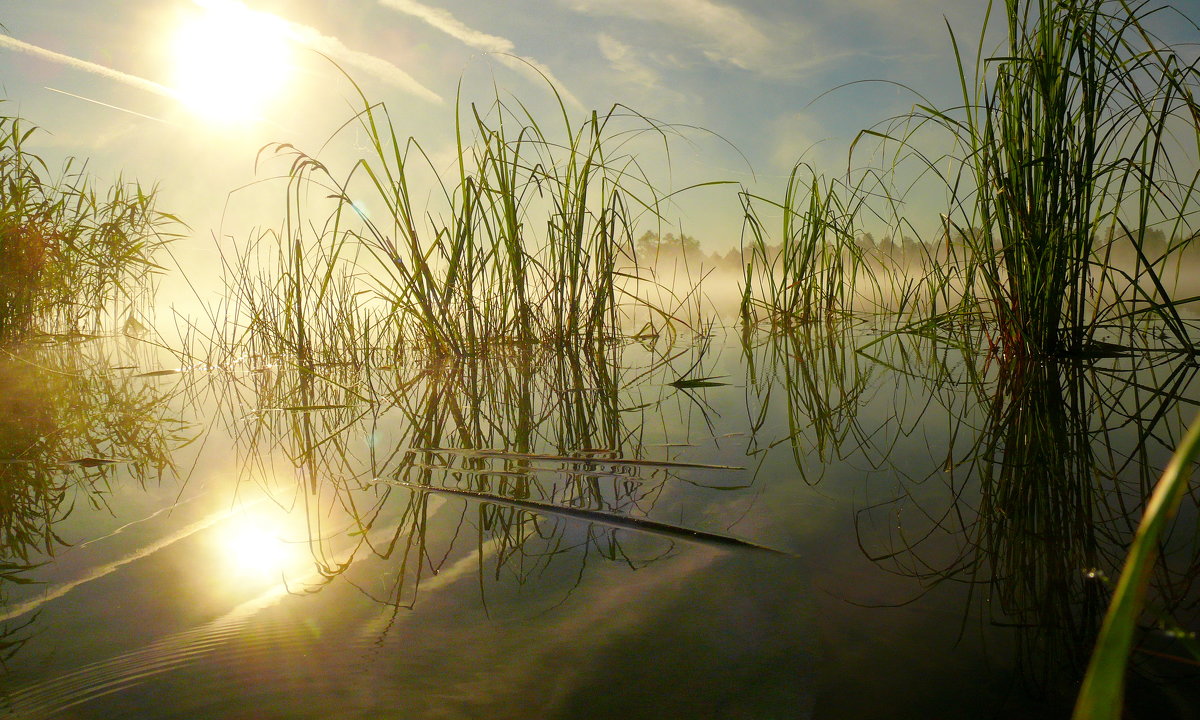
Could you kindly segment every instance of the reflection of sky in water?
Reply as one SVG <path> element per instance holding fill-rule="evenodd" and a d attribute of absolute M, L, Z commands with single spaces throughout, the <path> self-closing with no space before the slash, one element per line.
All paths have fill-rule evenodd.
<path fill-rule="evenodd" d="M 1036 673 L 1025 655 L 1039 640 L 1002 624 L 1005 585 L 984 586 L 996 557 L 975 549 L 981 528 L 972 515 L 989 496 L 958 467 L 988 424 L 989 398 L 953 381 L 933 386 L 846 351 L 772 366 L 762 352 L 751 377 L 736 347 L 715 348 L 704 358 L 703 376 L 725 376 L 731 385 L 685 392 L 665 387 L 695 356 L 622 392 L 626 446 L 589 464 L 562 462 L 552 438 L 573 437 L 580 450 L 597 451 L 606 429 L 555 426 L 555 393 L 535 391 L 529 415 L 545 423 L 538 432 L 512 435 L 545 458 L 396 452 L 396 447 L 456 447 L 455 424 L 469 426 L 473 419 L 453 414 L 455 400 L 406 385 L 406 399 L 450 424 L 414 436 L 414 414 L 378 403 L 358 418 L 325 396 L 254 403 L 266 383 L 287 382 L 287 373 L 233 382 L 225 391 L 225 415 L 208 399 L 196 413 L 214 420 L 205 439 L 180 449 L 175 460 L 188 478 L 138 486 L 116 468 L 101 508 L 82 503 L 55 529 L 71 546 L 34 574 L 44 585 L 7 587 L 9 627 L 32 619 L 28 641 L 9 661 L 6 701 L 21 717 L 271 717 L 724 717 L 973 716 L 982 703 L 1033 717 L 1064 701 L 1053 677 L 1030 700 L 1020 688 Z M 734 548 L 555 514 L 372 482 L 377 478 L 481 490 L 677 525 L 748 540 L 792 555 Z M 289 438 L 306 438 L 319 450 L 301 455 Z M 351 428 L 336 453 L 329 428 Z M 498 450 L 496 428 L 475 432 Z M 653 462 L 703 464 L 741 469 L 686 467 Z M 241 438 L 232 449 L 223 422 Z M 1150 447 L 1160 462 L 1166 447 Z"/>

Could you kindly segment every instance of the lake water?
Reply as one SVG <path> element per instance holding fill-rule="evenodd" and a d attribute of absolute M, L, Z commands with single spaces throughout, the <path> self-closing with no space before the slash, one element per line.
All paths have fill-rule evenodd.
<path fill-rule="evenodd" d="M 1194 362 L 1166 353 L 1053 365 L 1006 366 L 981 354 L 916 338 L 883 338 L 868 328 L 833 331 L 816 328 L 776 337 L 720 333 L 679 347 L 634 344 L 559 354 L 513 349 L 491 359 L 457 363 L 407 359 L 388 367 L 295 369 L 261 360 L 170 374 L 171 362 L 112 342 L 36 349 L 0 364 L 0 496 L 1 710 L 14 718 L 893 718 L 1066 717 L 1145 496 L 1200 402 Z M 1197 627 L 1197 494 L 1185 498 L 1154 576 L 1145 630 L 1131 664 L 1129 703 L 1133 717 L 1196 717 L 1200 710 L 1196 659 L 1180 636 Z"/>

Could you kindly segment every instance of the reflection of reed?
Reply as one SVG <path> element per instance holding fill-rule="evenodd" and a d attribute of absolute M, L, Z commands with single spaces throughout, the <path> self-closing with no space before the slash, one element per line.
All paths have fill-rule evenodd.
<path fill-rule="evenodd" d="M 164 471 L 174 471 L 170 453 L 195 437 L 183 421 L 164 415 L 168 398 L 155 384 L 108 371 L 108 359 L 90 354 L 85 347 L 42 349 L 0 360 L 0 606 L 6 603 L 5 583 L 30 583 L 26 573 L 65 544 L 55 527 L 70 515 L 78 501 L 101 507 L 116 478 L 128 478 L 141 485 L 161 478 Z M 0 660 L 15 652 L 24 641 L 15 636 L 32 621 L 0 627 Z"/>
<path fill-rule="evenodd" d="M 753 425 L 755 446 L 764 441 L 762 431 L 773 396 L 782 393 L 787 413 L 787 436 L 780 439 L 766 438 L 764 451 L 786 442 L 792 453 L 797 471 L 809 483 L 819 482 L 820 478 L 811 475 L 814 469 L 820 473 L 836 458 L 843 457 L 843 445 L 851 438 L 859 448 L 866 442 L 857 418 L 872 376 L 872 367 L 863 360 L 853 344 L 854 336 L 845 328 L 834 325 L 808 324 L 765 336 L 765 342 L 757 349 L 752 347 L 747 337 L 743 343 L 747 370 L 747 387 L 752 389 L 761 408 Z"/>
<path fill-rule="evenodd" d="M 257 373 L 257 381 L 232 388 L 245 394 L 226 403 L 227 407 L 251 405 L 255 410 L 234 425 L 245 458 L 258 464 L 277 446 L 291 459 L 308 512 L 311 553 L 327 581 L 342 574 L 360 557 L 391 559 L 398 572 L 383 602 L 398 607 L 413 603 L 424 576 L 459 561 L 465 549 L 475 549 L 482 579 L 524 584 L 570 555 L 581 565 L 573 575 L 577 583 L 590 559 L 601 558 L 639 566 L 659 558 L 674 544 L 668 540 L 654 546 L 627 543 L 631 531 L 566 513 L 538 512 L 536 504 L 634 519 L 650 513 L 667 480 L 686 468 L 645 459 L 640 436 L 644 402 L 639 402 L 621 364 L 622 347 L 588 345 L 579 353 L 545 352 L 519 346 L 506 355 L 462 363 L 448 361 L 385 371 L 339 367 L 313 372 Z M 431 492 L 441 488 L 472 494 L 469 499 L 447 500 Z M 662 388 L 661 378 L 641 372 L 634 384 Z M 264 480 L 270 467 L 250 467 Z"/>
<path fill-rule="evenodd" d="M 965 458 L 947 464 L 950 502 L 940 506 L 911 487 L 903 499 L 917 511 L 900 514 L 900 504 L 887 504 L 860 511 L 860 519 L 885 512 L 894 531 L 889 551 L 871 555 L 871 559 L 894 572 L 919 579 L 927 588 L 947 581 L 968 583 L 983 590 L 971 593 L 989 608 L 984 616 L 995 625 L 1014 625 L 1019 665 L 1025 678 L 1070 706 L 1106 606 L 1108 591 L 1102 579 L 1120 565 L 1140 512 L 1145 489 L 1165 460 L 1148 450 L 1157 444 L 1170 448 L 1183 425 L 1177 414 L 1178 391 L 1195 375 L 1195 368 L 1178 363 L 1167 377 L 1143 383 L 1160 369 L 1139 357 L 1132 372 L 1087 365 L 1017 362 L 1000 366 L 993 384 L 973 386 L 984 400 L 984 422 Z M 1160 576 L 1159 600 L 1170 602 L 1172 579 Z M 1184 568 L 1194 567 L 1195 547 L 1182 558 Z"/>
<path fill-rule="evenodd" d="M 167 398 L 155 385 L 96 369 L 95 362 L 73 349 L 42 351 L 35 356 L 0 361 L 0 550 L 6 571 L 14 560 L 26 564 L 34 553 L 50 555 L 61 542 L 53 527 L 70 513 L 76 492 L 82 492 L 92 504 L 103 502 L 103 494 L 119 470 L 139 483 L 161 477 L 164 470 L 172 469 L 170 451 L 192 439 L 184 422 L 163 415 Z"/>
<path fill-rule="evenodd" d="M 1097 465 L 1086 411 L 1085 378 L 1082 368 L 1033 363 L 1002 367 L 977 463 L 981 496 L 973 542 L 978 563 L 972 570 L 975 579 L 987 582 L 1007 621 L 1016 623 L 1025 630 L 1017 635 L 1023 663 L 1039 677 L 1064 670 L 1073 677 L 1082 669 L 1105 606 L 1104 587 L 1084 574 L 1112 561 L 1101 563 L 1104 491 L 1096 479 Z"/>

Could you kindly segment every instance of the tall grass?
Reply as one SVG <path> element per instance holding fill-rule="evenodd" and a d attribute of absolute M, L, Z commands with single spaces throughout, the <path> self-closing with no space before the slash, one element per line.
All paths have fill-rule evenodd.
<path fill-rule="evenodd" d="M 753 310 L 777 324 L 804 322 L 842 312 L 864 277 L 871 277 L 871 294 L 909 328 L 953 328 L 983 321 L 996 349 L 1008 356 L 1037 357 L 1086 354 L 1095 350 L 1098 338 L 1115 336 L 1131 346 L 1147 322 L 1160 325 L 1181 349 L 1193 346 L 1178 307 L 1196 298 L 1173 298 L 1169 276 L 1182 250 L 1196 238 L 1200 175 L 1200 68 L 1187 47 L 1175 47 L 1155 36 L 1149 27 L 1162 20 L 1200 31 L 1192 20 L 1172 9 L 1139 3 L 1080 0 L 1004 0 L 1002 12 L 990 1 L 972 65 L 951 28 L 962 103 L 943 108 L 917 92 L 914 110 L 861 132 L 850 147 L 851 170 L 840 183 L 798 164 L 787 181 L 782 202 L 742 193 L 751 256 L 745 272 L 743 314 Z M 898 232 L 921 222 L 904 214 L 905 195 L 931 180 L 947 194 L 947 208 L 941 220 L 941 236 L 918 244 L 923 283 L 913 283 L 893 270 L 894 258 L 855 244 L 854 235 L 879 220 Z M 881 167 L 853 168 L 868 140 L 876 140 Z M 1004 41 L 992 57 L 984 54 L 997 15 L 1003 15 Z M 782 230 L 772 246 L 762 209 L 782 215 Z M 1162 252 L 1154 250 L 1148 236 L 1157 229 L 1178 240 Z"/>
<path fill-rule="evenodd" d="M 972 74 L 951 31 L 959 69 L 962 106 L 943 110 L 923 101 L 902 121 L 903 130 L 866 131 L 921 157 L 952 191 L 946 222 L 947 235 L 963 238 L 964 296 L 992 322 L 1007 354 L 1041 356 L 1086 352 L 1099 331 L 1115 327 L 1124 332 L 1148 316 L 1164 324 L 1179 345 L 1192 345 L 1176 307 L 1184 301 L 1172 299 L 1161 274 L 1166 257 L 1149 257 L 1144 248 L 1147 230 L 1158 224 L 1185 238 L 1198 210 L 1196 162 L 1200 159 L 1200 106 L 1197 102 L 1197 66 L 1149 31 L 1151 16 L 1168 12 L 1145 3 L 1035 0 L 1005 0 L 1006 41 L 995 57 L 983 57 L 987 23 L 981 31 Z M 918 131 L 929 125 L 948 131 L 955 149 L 946 155 L 927 155 Z M 1131 243 L 1135 262 L 1130 269 L 1110 264 L 1115 243 Z M 1168 20 L 1195 25 L 1178 13 Z M 951 170 L 940 167 L 949 158 Z"/>
<path fill-rule="evenodd" d="M 290 160 L 287 220 L 279 238 L 283 260 L 282 319 L 300 337 L 314 304 L 325 302 L 340 271 L 353 278 L 373 308 L 382 308 L 387 322 L 432 355 L 477 355 L 511 343 L 565 344 L 602 342 L 622 334 L 622 308 L 638 302 L 638 264 L 632 234 L 639 217 L 657 222 L 661 196 L 624 145 L 647 133 L 665 140 L 670 130 L 619 106 L 574 123 L 560 100 L 561 130 L 554 133 L 520 102 L 510 105 L 498 99 L 488 108 L 458 106 L 456 113 L 456 157 L 449 181 L 416 139 L 401 136 L 385 104 L 372 104 L 355 84 L 360 109 L 342 129 L 353 127 L 366 144 L 365 152 L 340 176 L 316 157 L 284 143 L 267 147 L 263 154 Z M 431 206 L 422 208 L 416 199 L 432 194 Z"/>
<path fill-rule="evenodd" d="M 337 257 L 334 249 L 298 236 L 286 243 L 287 227 L 284 232 L 268 231 L 253 236 L 247 243 L 222 252 L 222 267 L 226 293 L 219 303 L 208 308 L 207 323 L 189 321 L 179 353 L 184 357 L 207 365 L 228 367 L 251 357 L 260 365 L 286 358 L 305 368 L 345 364 L 361 367 L 391 364 L 403 352 L 404 318 L 371 301 L 351 258 Z"/>
<path fill-rule="evenodd" d="M 746 321 L 784 327 L 828 318 L 852 311 L 857 279 L 864 256 L 855 242 L 856 221 L 863 199 L 856 189 L 820 176 L 809 166 L 798 164 L 791 170 L 781 202 L 744 192 L 741 195 L 744 213 L 744 229 L 749 241 L 749 254 L 744 271 L 741 311 Z M 763 212 L 780 216 L 780 231 L 774 244 Z"/>
<path fill-rule="evenodd" d="M 179 221 L 155 208 L 155 190 L 119 180 L 106 189 L 98 189 L 83 164 L 70 159 L 56 175 L 51 173 L 42 159 L 25 148 L 36 129 L 16 117 L 0 116 L 0 340 L 20 339 L 34 333 L 96 333 L 106 321 L 112 330 L 120 319 L 144 310 L 154 274 L 161 270 L 154 257 L 173 236 L 170 229 Z"/>

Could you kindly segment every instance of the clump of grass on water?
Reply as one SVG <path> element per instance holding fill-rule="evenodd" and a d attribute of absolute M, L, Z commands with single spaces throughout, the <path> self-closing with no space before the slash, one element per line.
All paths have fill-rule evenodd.
<path fill-rule="evenodd" d="M 852 310 L 857 277 L 863 261 L 862 250 L 855 244 L 855 222 L 863 200 L 856 190 L 819 176 L 811 167 L 798 163 L 791 171 L 782 201 L 776 201 L 745 192 L 741 194 L 744 212 L 744 227 L 749 236 L 749 255 L 744 271 L 741 311 L 744 319 L 752 323 L 764 322 L 783 327 L 830 318 Z M 781 216 L 779 239 L 774 244 L 760 208 L 765 205 L 767 212 Z"/>
<path fill-rule="evenodd" d="M 930 123 L 949 131 L 957 150 L 949 156 L 958 169 L 945 174 L 930 160 L 926 168 L 941 175 L 952 192 L 946 233 L 963 237 L 967 266 L 962 311 L 976 307 L 994 324 L 1007 355 L 1041 356 L 1086 353 L 1101 330 L 1128 331 L 1147 316 L 1161 322 L 1180 345 L 1191 346 L 1177 307 L 1188 300 L 1173 299 L 1162 277 L 1167 258 L 1148 256 L 1145 235 L 1158 224 L 1175 237 L 1191 237 L 1187 225 L 1198 210 L 1196 164 L 1200 147 L 1200 104 L 1196 103 L 1197 67 L 1147 29 L 1152 15 L 1175 11 L 1142 3 L 1032 0 L 1006 0 L 1007 42 L 994 58 L 982 57 L 987 22 L 981 32 L 972 78 L 952 33 L 961 83 L 962 107 L 941 110 L 923 101 L 904 119 L 902 133 L 866 131 L 920 155 L 916 131 Z M 1135 261 L 1130 269 L 1115 266 L 1112 253 L 1117 243 L 1131 243 Z M 1195 27 L 1185 16 L 1173 17 Z"/>
<path fill-rule="evenodd" d="M 55 177 L 40 157 L 25 148 L 35 129 L 16 117 L 0 116 L 0 341 L 18 340 L 37 332 L 55 334 L 97 332 L 107 320 L 115 330 L 117 321 L 144 309 L 154 274 L 161 270 L 153 258 L 173 236 L 167 230 L 179 221 L 155 208 L 155 190 L 119 181 L 100 191 L 86 172 L 86 166 L 69 160 Z"/>
<path fill-rule="evenodd" d="M 294 290 L 283 294 L 277 322 L 289 324 L 291 334 L 304 337 L 308 315 L 330 301 L 337 277 L 352 277 L 366 304 L 382 312 L 375 325 L 391 328 L 432 355 L 476 355 L 512 343 L 561 345 L 601 343 L 622 335 L 622 309 L 638 302 L 638 264 L 632 235 L 637 218 L 645 215 L 656 221 L 661 197 L 633 156 L 619 147 L 643 132 L 667 136 L 670 130 L 617 105 L 605 115 L 593 111 L 582 123 L 572 123 L 560 98 L 561 133 L 552 133 L 522 104 L 515 109 L 498 99 L 489 109 L 459 107 L 456 114 L 457 161 L 451 181 L 446 181 L 415 138 L 402 139 L 385 105 L 371 103 L 355 84 L 361 109 L 344 127 L 356 126 L 368 149 L 342 177 L 315 157 L 284 143 L 270 146 L 263 152 L 291 159 L 287 223 L 280 239 L 284 284 Z M 416 185 L 422 177 L 431 177 L 435 208 L 420 209 L 413 200 L 426 194 Z M 322 189 L 322 200 L 309 199 L 313 188 Z M 297 347 L 319 339 L 319 335 L 297 341 Z M 321 222 L 322 202 L 332 203 Z"/>

